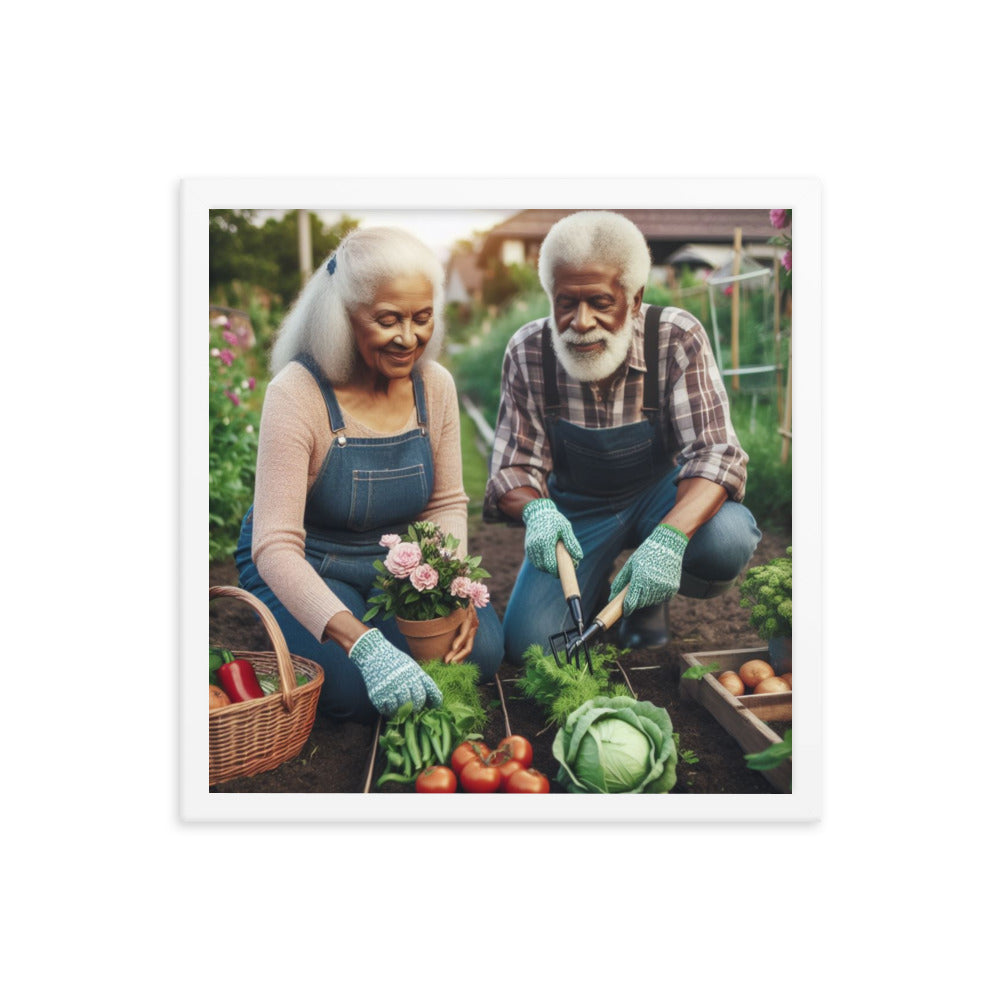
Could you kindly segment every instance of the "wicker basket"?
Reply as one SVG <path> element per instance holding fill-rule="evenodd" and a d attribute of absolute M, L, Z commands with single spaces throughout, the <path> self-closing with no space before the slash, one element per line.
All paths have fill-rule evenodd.
<path fill-rule="evenodd" d="M 209 598 L 230 597 L 247 603 L 259 617 L 274 648 L 275 652 L 252 652 L 233 650 L 235 656 L 249 660 L 257 672 L 279 676 L 280 690 L 271 695 L 209 710 L 209 786 L 239 777 L 255 775 L 272 769 L 296 756 L 304 745 L 313 727 L 320 690 L 324 677 L 323 670 L 316 662 L 290 654 L 278 623 L 268 608 L 256 597 L 242 589 L 226 586 L 216 586 L 209 589 Z M 296 672 L 311 679 L 301 686 L 296 686 Z"/>

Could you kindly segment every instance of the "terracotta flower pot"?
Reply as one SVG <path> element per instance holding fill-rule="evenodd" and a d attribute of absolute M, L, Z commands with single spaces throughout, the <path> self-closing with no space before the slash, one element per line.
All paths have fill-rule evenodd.
<path fill-rule="evenodd" d="M 453 641 L 468 612 L 466 608 L 460 606 L 448 616 L 421 621 L 408 620 L 396 617 L 396 623 L 407 641 L 412 655 L 418 662 L 436 659 L 443 659 L 450 649 Z"/>

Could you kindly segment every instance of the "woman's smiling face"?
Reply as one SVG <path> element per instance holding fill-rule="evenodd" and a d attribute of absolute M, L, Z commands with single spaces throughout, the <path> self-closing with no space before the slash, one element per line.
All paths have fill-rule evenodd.
<path fill-rule="evenodd" d="M 359 355 L 364 366 L 377 379 L 391 380 L 409 377 L 414 365 L 423 353 L 434 332 L 433 293 L 432 282 L 422 275 L 396 277 L 381 284 L 376 288 L 371 303 L 358 306 L 351 315 L 351 323 Z"/>

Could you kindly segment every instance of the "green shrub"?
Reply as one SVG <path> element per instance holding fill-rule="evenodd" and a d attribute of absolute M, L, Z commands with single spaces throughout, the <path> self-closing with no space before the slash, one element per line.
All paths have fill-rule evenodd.
<path fill-rule="evenodd" d="M 210 331 L 209 385 L 209 561 L 232 558 L 235 548 L 242 518 L 253 499 L 261 400 L 264 388 L 251 370 L 254 357 L 228 340 L 226 326 L 212 325 Z"/>

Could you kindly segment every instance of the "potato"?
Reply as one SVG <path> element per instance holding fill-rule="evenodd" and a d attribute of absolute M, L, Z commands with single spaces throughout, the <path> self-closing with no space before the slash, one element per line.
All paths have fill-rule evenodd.
<path fill-rule="evenodd" d="M 739 669 L 739 676 L 747 688 L 753 689 L 765 678 L 774 676 L 775 672 L 769 663 L 761 659 L 753 659 L 744 662 Z"/>

